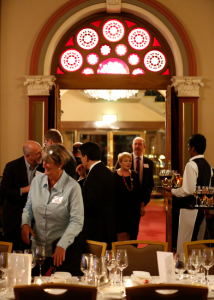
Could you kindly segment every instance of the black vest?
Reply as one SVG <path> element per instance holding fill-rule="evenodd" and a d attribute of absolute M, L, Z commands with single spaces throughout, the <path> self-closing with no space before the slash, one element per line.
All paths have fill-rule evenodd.
<path fill-rule="evenodd" d="M 198 167 L 198 171 L 197 186 L 208 186 L 210 185 L 211 175 L 211 168 L 208 162 L 203 158 L 198 158 L 193 160 L 197 165 Z M 194 196 L 192 195 L 189 196 L 181 198 L 181 208 L 190 208 L 190 205 L 194 205 L 196 204 L 196 200 Z"/>

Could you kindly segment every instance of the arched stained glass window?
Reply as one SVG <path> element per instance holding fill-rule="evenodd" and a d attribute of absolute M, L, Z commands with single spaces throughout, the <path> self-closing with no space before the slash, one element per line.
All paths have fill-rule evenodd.
<path fill-rule="evenodd" d="M 103 13 L 88 17 L 75 25 L 62 37 L 54 53 L 51 73 L 60 78 L 64 75 L 76 76 L 74 78 L 80 78 L 85 75 L 102 77 L 103 74 L 119 74 L 137 77 L 142 75 L 144 79 L 147 76 L 155 75 L 172 77 L 175 73 L 175 66 L 173 56 L 170 48 L 166 41 L 159 31 L 146 21 L 128 14 L 124 14 L 112 15 Z"/>

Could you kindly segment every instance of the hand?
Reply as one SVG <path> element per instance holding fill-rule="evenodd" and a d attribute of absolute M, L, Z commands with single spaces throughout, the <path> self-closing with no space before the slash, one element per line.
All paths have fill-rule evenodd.
<path fill-rule="evenodd" d="M 30 185 L 27 186 L 22 188 L 22 194 L 28 193 L 30 189 Z"/>
<path fill-rule="evenodd" d="M 54 266 L 55 264 L 58 268 L 61 264 L 62 266 L 63 261 L 65 261 L 65 254 L 66 252 L 64 248 L 57 246 L 54 253 L 52 257 L 54 258 Z"/>
<path fill-rule="evenodd" d="M 142 217 L 146 214 L 145 213 L 144 203 L 141 203 L 140 213 Z"/>
<path fill-rule="evenodd" d="M 24 224 L 22 227 L 21 232 L 21 237 L 24 243 L 25 243 L 29 245 L 30 243 L 29 234 L 30 234 L 34 237 L 35 237 L 34 233 L 32 229 L 28 224 Z"/>
<path fill-rule="evenodd" d="M 76 169 L 76 173 L 77 171 L 80 177 L 80 179 L 87 177 L 86 176 L 86 172 L 84 167 L 81 163 L 81 165 L 78 165 Z"/>

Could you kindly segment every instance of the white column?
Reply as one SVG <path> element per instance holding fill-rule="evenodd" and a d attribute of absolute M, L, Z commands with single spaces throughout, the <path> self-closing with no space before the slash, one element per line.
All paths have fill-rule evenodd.
<path fill-rule="evenodd" d="M 175 90 L 177 93 L 178 97 L 200 97 L 199 90 L 200 92 L 200 87 L 204 86 L 204 85 L 201 80 L 202 80 L 203 77 L 193 76 L 182 76 L 184 77 L 178 76 L 173 76 L 171 80 L 172 81 L 172 85 L 170 86 L 174 86 Z"/>
<path fill-rule="evenodd" d="M 53 76 L 52 75 L 48 76 L 40 75 L 35 76 L 33 75 L 31 76 L 25 76 L 26 81 L 24 83 L 25 86 L 27 86 L 27 95 L 30 96 L 48 96 L 50 95 L 50 91 L 55 84 L 54 81 L 57 79 Z"/>

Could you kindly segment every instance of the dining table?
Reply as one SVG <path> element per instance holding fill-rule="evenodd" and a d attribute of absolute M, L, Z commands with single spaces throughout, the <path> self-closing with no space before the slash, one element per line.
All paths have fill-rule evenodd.
<path fill-rule="evenodd" d="M 118 283 L 114 283 L 110 285 L 109 283 L 103 284 L 101 284 L 99 293 L 97 293 L 97 300 L 123 299 L 125 300 L 125 288 L 128 287 L 150 284 L 157 284 L 157 289 L 159 284 L 164 283 L 160 278 L 159 276 L 151 276 L 152 280 L 147 283 L 144 283 L 140 284 L 132 280 L 130 276 L 124 276 L 123 279 L 123 284 Z M 4 279 L 0 279 L 0 296 L 0 300 L 11 300 L 15 299 L 15 296 L 13 291 L 7 292 L 6 294 L 3 290 L 2 292 L 1 290 L 4 286 L 5 282 Z M 208 299 L 214 299 L 214 275 L 210 275 L 209 274 L 208 279 L 210 283 L 208 286 L 209 289 L 208 294 Z M 190 275 L 184 275 L 184 278 L 182 280 L 178 280 L 177 274 L 174 280 L 175 281 L 167 282 L 171 284 L 173 283 L 178 284 L 191 284 L 191 280 Z M 78 277 L 71 277 L 71 281 L 67 282 L 69 284 L 88 285 L 90 286 L 92 284 L 85 283 L 83 277 L 82 278 Z M 52 281 L 52 277 L 43 277 L 41 278 L 45 279 L 47 283 Z M 52 293 L 55 293 L 54 289 Z"/>

